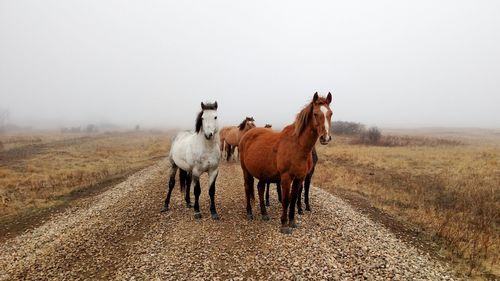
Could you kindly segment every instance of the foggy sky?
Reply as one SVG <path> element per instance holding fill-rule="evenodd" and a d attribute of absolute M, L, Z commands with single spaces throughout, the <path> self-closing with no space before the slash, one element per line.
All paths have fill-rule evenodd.
<path fill-rule="evenodd" d="M 348 120 L 386 127 L 438 126 L 481 127 L 500 127 L 500 1 L 300 1 L 69 1 L 42 1 L 0 0 L 0 108 L 10 110 L 10 122 L 39 124 L 47 121 L 59 125 L 78 125 L 82 122 L 111 122 L 126 125 L 192 127 L 201 101 L 218 101 L 221 125 L 237 123 L 246 116 L 254 116 L 258 126 L 270 122 L 276 126 L 291 123 L 295 115 L 317 90 L 324 95 L 330 90 L 333 95 L 333 120 Z"/>

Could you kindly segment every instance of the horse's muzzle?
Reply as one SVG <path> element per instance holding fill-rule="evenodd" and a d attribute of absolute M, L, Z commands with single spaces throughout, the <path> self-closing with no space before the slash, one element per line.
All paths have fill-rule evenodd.
<path fill-rule="evenodd" d="M 214 135 L 213 133 L 208 133 L 210 134 L 205 134 L 206 139 L 209 140 L 213 139 Z"/>
<path fill-rule="evenodd" d="M 329 135 L 328 137 L 322 136 L 320 138 L 320 143 L 323 145 L 325 145 L 329 143 L 332 139 L 333 138 Z"/>

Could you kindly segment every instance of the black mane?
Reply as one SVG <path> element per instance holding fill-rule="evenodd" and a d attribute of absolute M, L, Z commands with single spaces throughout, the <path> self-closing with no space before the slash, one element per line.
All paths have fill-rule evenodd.
<path fill-rule="evenodd" d="M 195 129 L 196 133 L 199 133 L 201 129 L 202 125 L 202 120 L 203 110 L 199 112 L 196 119 Z"/>
<path fill-rule="evenodd" d="M 245 119 L 241 122 L 242 123 L 238 125 L 239 130 L 244 130 L 247 120 L 248 119 Z"/>

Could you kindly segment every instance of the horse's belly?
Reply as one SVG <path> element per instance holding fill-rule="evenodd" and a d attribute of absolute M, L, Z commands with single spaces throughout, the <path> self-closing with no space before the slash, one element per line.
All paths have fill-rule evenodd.
<path fill-rule="evenodd" d="M 192 168 L 192 166 L 187 162 L 185 158 L 179 156 L 174 154 L 172 157 L 172 158 L 174 161 L 175 165 L 179 167 L 181 169 L 190 172 Z"/>
<path fill-rule="evenodd" d="M 274 180 L 279 179 L 279 175 L 278 171 L 276 167 L 276 162 L 273 151 L 272 146 L 266 145 L 259 145 L 255 144 L 250 149 L 245 152 L 243 161 L 247 170 L 252 176 L 261 180 Z"/>

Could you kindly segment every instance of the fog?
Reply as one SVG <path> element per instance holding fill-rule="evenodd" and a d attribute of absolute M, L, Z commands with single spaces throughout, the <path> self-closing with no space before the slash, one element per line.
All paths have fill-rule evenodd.
<path fill-rule="evenodd" d="M 0 108 L 9 111 L 9 122 L 25 125 L 43 126 L 66 126 L 105 122 L 127 126 L 191 128 L 201 101 L 218 101 L 221 125 L 237 123 L 246 116 L 253 116 L 259 126 L 268 123 L 278 126 L 291 123 L 295 115 L 316 91 L 324 95 L 330 90 L 333 95 L 333 120 L 355 121 L 386 127 L 452 126 L 457 127 L 500 127 L 500 1 L 299 1 L 38 1 L 0 0 Z"/>

